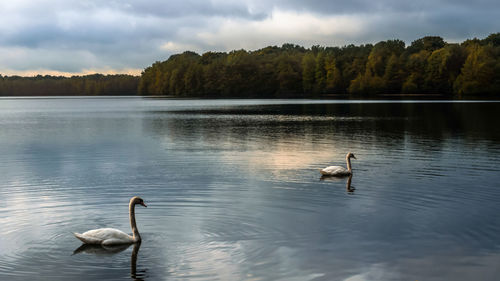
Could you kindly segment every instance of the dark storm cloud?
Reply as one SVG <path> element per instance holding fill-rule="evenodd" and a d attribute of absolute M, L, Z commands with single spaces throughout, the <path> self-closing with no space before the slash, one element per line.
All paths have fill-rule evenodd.
<path fill-rule="evenodd" d="M 380 18 L 368 33 L 377 40 L 381 40 L 397 35 L 406 39 L 416 39 L 423 34 L 432 34 L 459 39 L 463 39 L 473 36 L 484 36 L 490 33 L 500 31 L 500 2 L 493 0 L 468 1 L 462 0 L 424 0 L 416 1 L 382 0 L 377 1 L 361 0 L 344 1 L 340 0 L 312 0 L 308 1 L 292 0 L 278 0 L 271 2 L 273 6 L 283 10 L 308 12 L 312 12 L 321 15 L 346 15 L 373 16 L 377 14 Z M 267 1 L 256 1 L 268 6 L 272 5 Z M 369 39 L 364 37 L 356 40 L 357 43 Z"/>
<path fill-rule="evenodd" d="M 370 0 L 353 0 L 349 1 L 341 0 L 312 0 L 308 1 L 292 0 L 262 1 L 258 0 L 256 2 L 260 2 L 264 5 L 270 5 L 285 9 L 300 11 L 303 10 L 326 14 L 349 14 L 370 13 L 393 12 L 427 12 L 439 10 L 445 10 L 450 8 L 465 7 L 470 10 L 481 10 L 486 11 L 492 8 L 498 9 L 498 2 L 491 0 L 470 1 L 456 0 L 428 0 L 412 1 L 390 0 L 368 1 Z"/>
<path fill-rule="evenodd" d="M 250 12 L 247 6 L 244 2 L 235 2 L 233 3 L 229 1 L 217 3 L 210 1 L 189 0 L 185 1 L 164 1 L 160 0 L 140 1 L 132 1 L 123 1 L 118 5 L 111 5 L 114 7 L 133 13 L 163 17 L 180 17 L 196 15 L 197 16 L 211 16 L 238 17 L 252 19 L 259 19 L 266 15 L 263 13 L 254 13 Z"/>
<path fill-rule="evenodd" d="M 372 43 L 387 39 L 398 38 L 409 42 L 425 35 L 439 35 L 450 41 L 459 41 L 476 36 L 483 37 L 500 30 L 499 3 L 495 1 L 457 1 L 445 0 L 401 1 L 393 0 L 371 1 L 366 0 L 338 1 L 313 0 L 309 1 L 290 0 L 206 1 L 194 0 L 174 1 L 152 0 L 132 0 L 112 1 L 90 0 L 85 1 L 67 0 L 19 0 L 0 2 L 0 72 L 11 71 L 45 70 L 76 72 L 92 69 L 137 69 L 137 71 L 157 60 L 164 60 L 171 54 L 188 49 L 200 52 L 211 50 L 223 51 L 238 48 L 250 49 L 289 42 L 310 46 L 314 44 L 333 45 Z"/>

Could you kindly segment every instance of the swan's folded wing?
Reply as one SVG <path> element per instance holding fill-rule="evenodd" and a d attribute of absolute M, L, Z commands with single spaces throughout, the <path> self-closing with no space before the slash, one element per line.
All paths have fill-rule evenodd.
<path fill-rule="evenodd" d="M 347 171 L 348 170 L 343 167 L 339 166 L 330 166 L 321 170 L 320 173 L 324 175 L 336 175 L 345 174 Z"/>
<path fill-rule="evenodd" d="M 83 243 L 88 244 L 100 244 L 102 240 L 94 238 L 89 236 L 89 237 L 83 235 L 79 233 L 73 233 L 75 237 L 83 242 Z"/>
<path fill-rule="evenodd" d="M 81 237 L 75 236 L 86 243 L 93 244 L 99 244 L 106 240 L 112 239 L 115 240 L 119 240 L 125 243 L 133 241 L 133 238 L 129 235 L 117 229 L 109 228 L 102 228 L 98 229 L 90 230 L 82 234 L 78 234 Z M 90 242 L 85 242 L 82 238 L 84 239 Z"/>
<path fill-rule="evenodd" d="M 103 241 L 101 245 L 106 246 L 112 246 L 125 244 L 129 244 L 133 242 L 134 241 L 120 239 L 112 238 L 113 239 L 108 239 Z"/>

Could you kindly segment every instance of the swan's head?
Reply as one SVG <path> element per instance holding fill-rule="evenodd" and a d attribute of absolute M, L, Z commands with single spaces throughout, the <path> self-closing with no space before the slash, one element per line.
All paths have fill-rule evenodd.
<path fill-rule="evenodd" d="M 349 152 L 347 155 L 347 158 L 350 158 L 357 159 L 353 153 Z"/>
<path fill-rule="evenodd" d="M 143 199 L 137 196 L 133 197 L 132 197 L 130 201 L 130 204 L 139 204 L 145 207 L 147 207 L 147 205 L 145 204 Z"/>

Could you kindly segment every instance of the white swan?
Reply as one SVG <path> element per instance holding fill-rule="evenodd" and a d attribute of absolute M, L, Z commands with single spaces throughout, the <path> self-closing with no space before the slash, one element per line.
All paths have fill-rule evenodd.
<path fill-rule="evenodd" d="M 132 230 L 134 236 L 131 236 L 117 229 L 109 228 L 102 228 L 98 229 L 90 230 L 81 234 L 79 233 L 74 233 L 75 237 L 82 241 L 84 243 L 89 244 L 112 245 L 127 244 L 136 243 L 141 241 L 141 237 L 138 230 L 136 225 L 135 214 L 135 205 L 139 204 L 145 207 L 147 207 L 143 200 L 139 197 L 135 196 L 130 199 L 129 208 L 129 217 Z"/>
<path fill-rule="evenodd" d="M 320 169 L 320 173 L 323 175 L 328 176 L 347 176 L 352 174 L 352 172 L 350 158 L 352 158 L 356 159 L 356 158 L 353 153 L 350 152 L 346 155 L 347 169 L 341 166 L 330 166 L 323 169 Z"/>

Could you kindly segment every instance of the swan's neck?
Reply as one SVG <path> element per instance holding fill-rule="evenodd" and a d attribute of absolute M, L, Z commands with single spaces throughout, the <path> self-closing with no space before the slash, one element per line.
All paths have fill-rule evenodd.
<path fill-rule="evenodd" d="M 347 167 L 348 171 L 351 172 L 352 172 L 351 163 L 350 158 L 348 157 L 346 157 Z"/>
<path fill-rule="evenodd" d="M 135 242 L 139 242 L 141 241 L 141 237 L 137 228 L 135 217 L 135 204 L 131 203 L 129 205 L 129 214 L 130 222 L 133 234 L 133 238 Z"/>

